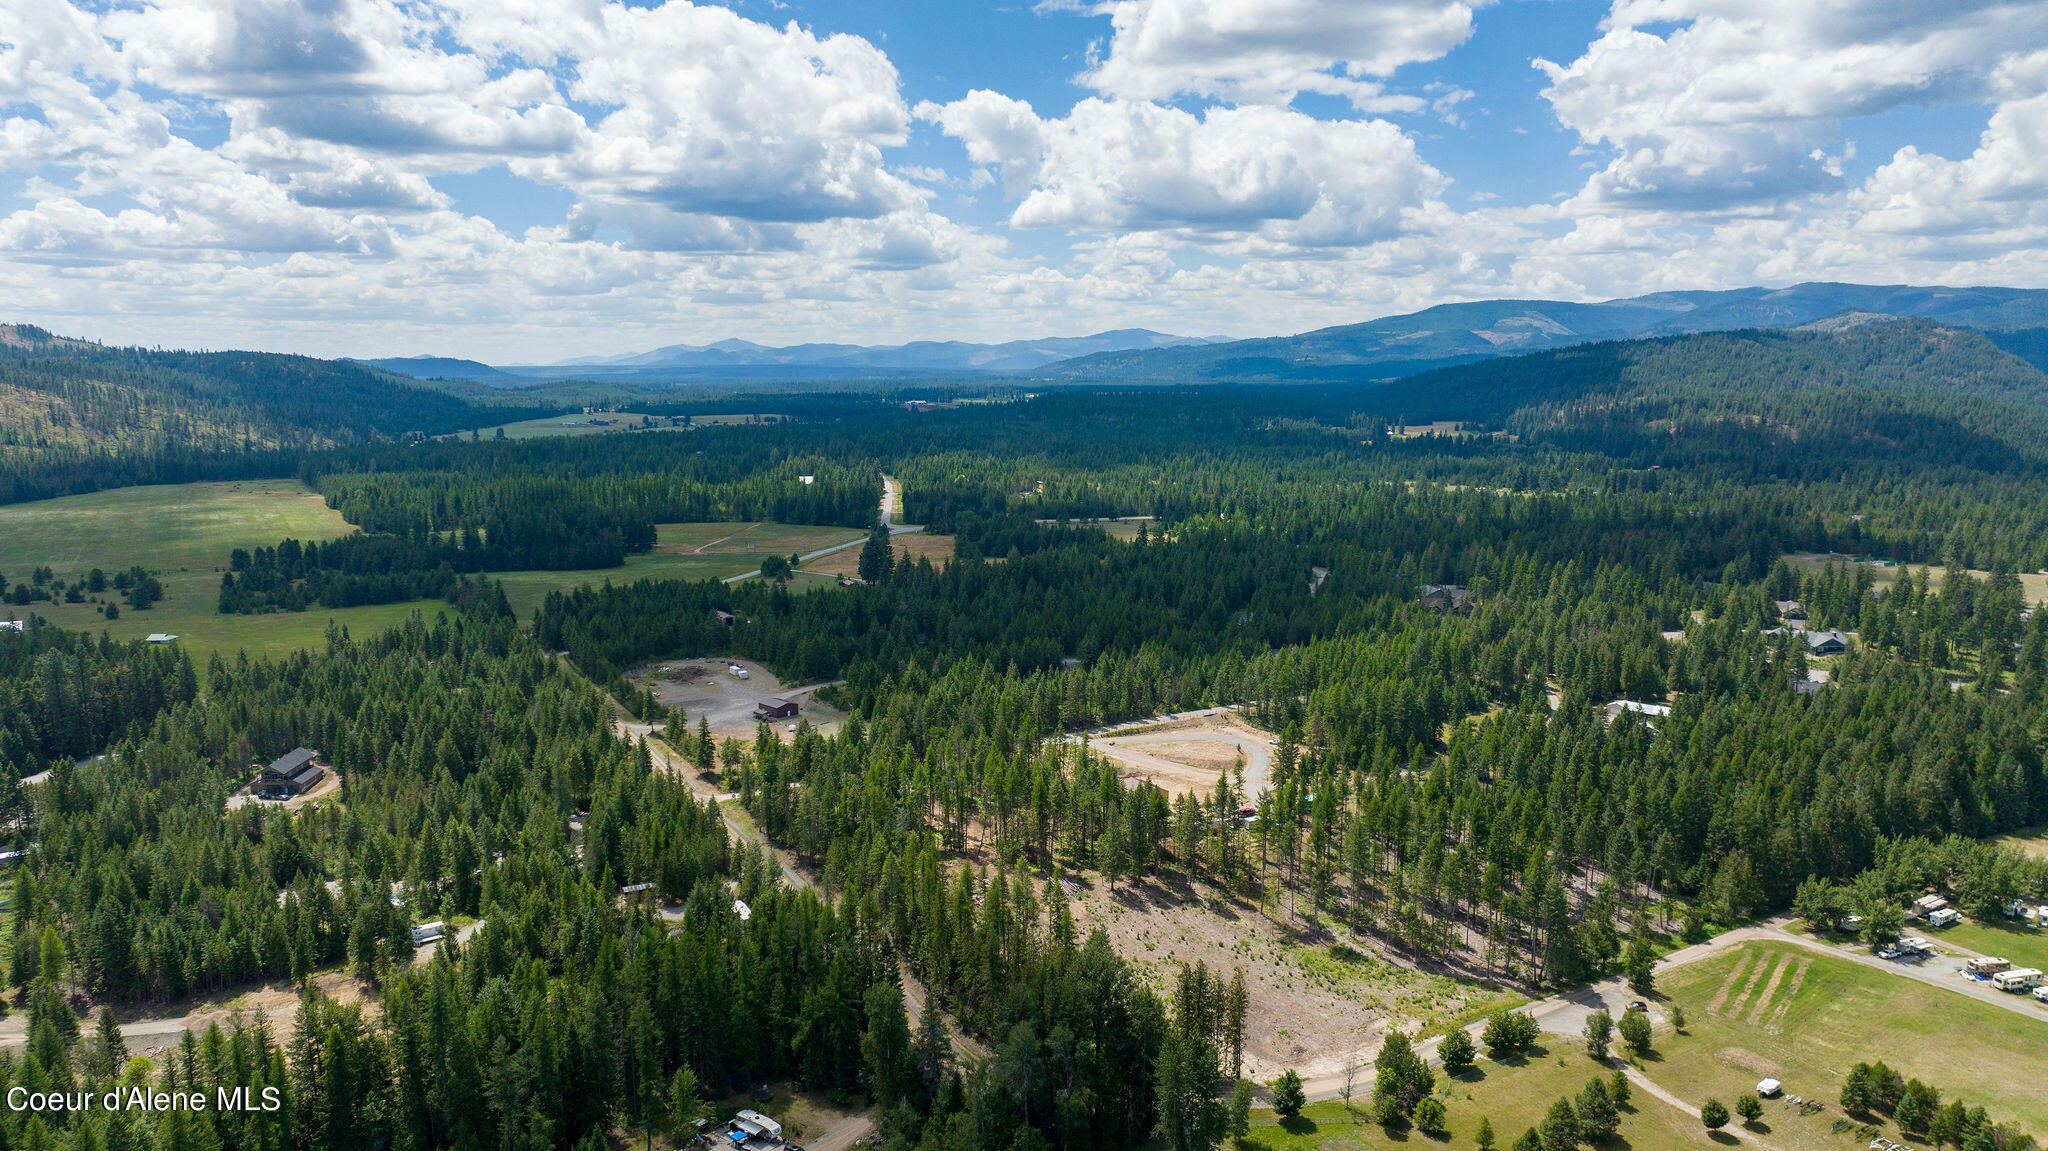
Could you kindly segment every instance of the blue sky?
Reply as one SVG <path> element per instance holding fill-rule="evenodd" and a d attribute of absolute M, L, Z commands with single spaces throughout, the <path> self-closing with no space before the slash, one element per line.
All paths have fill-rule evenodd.
<path fill-rule="evenodd" d="M 356 355 L 435 353 L 526 363 L 737 336 L 768 342 L 1063 336 L 1118 326 L 1242 336 L 1296 331 L 1457 300 L 1509 295 L 1578 298 L 1809 280 L 2048 285 L 2048 5 L 2029 0 L 1296 0 L 1055 0 L 1013 4 L 742 0 L 721 5 L 571 0 L 0 0 L 0 282 L 15 318 L 110 341 L 269 348 Z"/>

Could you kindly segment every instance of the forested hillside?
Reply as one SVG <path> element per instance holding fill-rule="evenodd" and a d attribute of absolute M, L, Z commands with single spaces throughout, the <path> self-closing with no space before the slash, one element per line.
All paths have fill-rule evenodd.
<path fill-rule="evenodd" d="M 291 474 L 297 451 L 397 437 L 410 433 L 436 434 L 541 414 L 554 409 L 484 407 L 356 363 L 252 352 L 185 352 L 113 347 L 57 337 L 36 327 L 0 326 L 0 502 L 16 502 L 130 484 Z"/>

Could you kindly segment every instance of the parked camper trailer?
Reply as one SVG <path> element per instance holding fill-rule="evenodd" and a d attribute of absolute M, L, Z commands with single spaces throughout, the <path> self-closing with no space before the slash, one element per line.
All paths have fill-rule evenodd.
<path fill-rule="evenodd" d="M 2011 992 L 2025 992 L 2040 986 L 2043 980 L 2043 973 L 2040 969 L 2026 968 L 2018 968 L 1999 972 L 1993 975 L 1993 983 L 2001 990 Z"/>

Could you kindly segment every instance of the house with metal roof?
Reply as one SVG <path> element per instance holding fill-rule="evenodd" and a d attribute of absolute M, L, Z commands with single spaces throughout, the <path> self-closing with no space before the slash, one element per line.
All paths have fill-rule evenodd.
<path fill-rule="evenodd" d="M 254 785 L 259 796 L 268 799 L 285 799 L 304 794 L 318 785 L 326 773 L 315 761 L 315 752 L 304 748 L 297 748 L 273 762 L 262 770 Z"/>

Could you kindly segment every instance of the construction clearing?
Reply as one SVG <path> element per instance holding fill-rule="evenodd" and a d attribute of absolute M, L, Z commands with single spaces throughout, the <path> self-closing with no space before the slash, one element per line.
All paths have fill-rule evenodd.
<path fill-rule="evenodd" d="M 1269 784 L 1275 741 L 1272 736 L 1242 720 L 1233 710 L 1214 710 L 1143 725 L 1111 730 L 1091 737 L 1090 750 L 1120 764 L 1126 777 L 1147 779 L 1171 795 L 1197 791 L 1212 794 L 1219 778 L 1242 763 L 1244 799 L 1253 803 Z"/>

